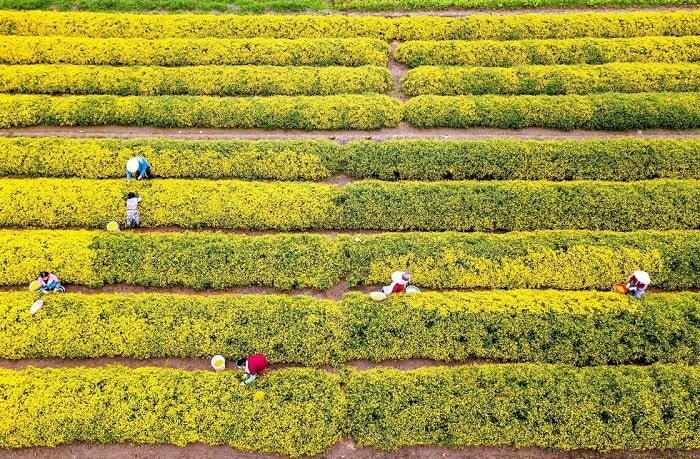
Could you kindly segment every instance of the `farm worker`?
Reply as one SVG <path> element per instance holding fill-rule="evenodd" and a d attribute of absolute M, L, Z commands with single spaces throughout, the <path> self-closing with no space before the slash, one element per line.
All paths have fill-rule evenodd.
<path fill-rule="evenodd" d="M 64 292 L 65 288 L 61 284 L 59 279 L 52 273 L 41 271 L 38 279 L 39 285 L 39 290 L 41 293 L 60 292 Z"/>
<path fill-rule="evenodd" d="M 127 184 L 129 184 L 131 180 L 132 175 L 136 176 L 137 181 L 143 178 L 153 178 L 154 176 L 151 171 L 150 166 L 148 162 L 145 158 L 141 157 L 132 157 L 127 161 L 126 166 L 127 173 L 126 171 Z"/>
<path fill-rule="evenodd" d="M 138 208 L 138 205 L 142 198 L 133 192 L 129 192 L 127 196 L 126 203 L 126 227 L 140 227 L 140 220 Z"/>
<path fill-rule="evenodd" d="M 391 293 L 401 292 L 405 289 L 409 282 L 411 277 L 410 272 L 402 271 L 396 271 L 391 274 L 391 282 L 389 286 L 382 287 L 382 292 L 387 295 Z"/>
<path fill-rule="evenodd" d="M 263 354 L 258 353 L 243 359 L 238 360 L 236 366 L 238 368 L 244 368 L 246 374 L 251 375 L 246 380 L 241 383 L 241 385 L 247 385 L 254 381 L 258 375 L 262 376 L 267 366 L 267 361 Z"/>
<path fill-rule="evenodd" d="M 628 294 L 634 295 L 636 299 L 641 299 L 641 297 L 650 283 L 650 278 L 648 273 L 644 271 L 638 270 L 633 273 L 629 278 L 627 282 Z"/>

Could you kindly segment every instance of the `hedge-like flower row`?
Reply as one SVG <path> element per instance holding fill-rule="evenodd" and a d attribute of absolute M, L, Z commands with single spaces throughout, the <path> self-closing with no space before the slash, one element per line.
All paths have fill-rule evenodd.
<path fill-rule="evenodd" d="M 303 38 L 338 38 L 371 37 L 388 41 L 423 40 L 476 40 L 493 39 L 497 40 L 596 37 L 684 36 L 700 34 L 700 11 L 660 12 L 582 13 L 496 15 L 472 15 L 460 17 L 408 16 L 393 18 L 369 16 L 318 16 L 290 15 L 286 16 L 184 15 L 150 15 L 0 11 L 0 35 L 48 36 L 53 35 L 101 38 L 143 38 L 150 39 L 173 38 L 253 38 L 257 37 L 294 39 Z"/>
<path fill-rule="evenodd" d="M 220 179 L 231 178 L 293 180 L 320 180 L 340 173 L 359 178 L 430 180 L 456 179 L 504 180 L 509 179 L 536 180 L 597 180 L 628 181 L 658 178 L 700 179 L 700 139 L 645 139 L 637 138 L 549 141 L 500 139 L 478 140 L 434 140 L 430 139 L 375 141 L 354 141 L 343 145 L 327 140 L 300 140 L 262 141 L 228 140 L 223 141 L 152 139 L 93 139 L 0 137 L 0 150 L 4 153 L 0 165 L 0 176 L 25 176 L 103 178 L 123 178 L 125 162 L 132 156 L 141 155 L 147 157 L 159 177 Z"/>
<path fill-rule="evenodd" d="M 626 0 L 328 0 L 339 10 L 359 11 L 422 10 L 465 9 L 472 9 L 476 8 L 489 10 L 535 8 L 578 8 L 617 7 L 626 8 L 630 6 L 630 2 Z M 691 5 L 698 5 L 697 0 L 639 0 L 634 2 L 634 7 L 654 7 L 666 5 L 672 6 Z M 28 1 L 26 0 L 6 0 L 10 1 Z M 30 2 L 33 6 L 36 0 Z M 66 2 L 69 0 L 60 0 Z"/>
<path fill-rule="evenodd" d="M 0 404 L 0 446 L 4 448 L 51 446 L 76 442 L 100 443 L 185 444 L 200 442 L 210 445 L 228 445 L 243 451 L 271 452 L 293 456 L 314 455 L 327 450 L 340 439 L 346 406 L 344 393 L 339 389 L 339 378 L 327 372 L 307 369 L 288 369 L 268 373 L 252 387 L 240 386 L 241 372 L 210 372 L 152 368 L 130 369 L 115 365 L 101 368 L 43 369 L 32 368 L 22 371 L 0 370 L 0 386 L 4 389 Z"/>
<path fill-rule="evenodd" d="M 670 129 L 686 129 L 700 127 L 700 93 L 641 93 L 635 94 L 603 93 L 601 94 L 549 96 L 420 96 L 410 99 L 404 106 L 404 120 L 414 127 L 422 128 L 443 127 L 465 128 L 472 127 L 488 127 L 518 129 L 530 127 L 537 127 L 570 130 L 574 129 L 617 130 L 663 128 Z"/>
<path fill-rule="evenodd" d="M 437 444 L 455 448 L 470 446 L 533 446 L 566 450 L 579 449 L 609 450 L 694 449 L 700 447 L 698 412 L 700 408 L 700 368 L 684 366 L 618 367 L 577 368 L 565 366 L 528 364 L 524 365 L 473 365 L 454 368 L 425 368 L 407 372 L 391 369 L 376 369 L 363 372 L 351 371 L 344 381 L 348 404 L 347 435 L 360 445 L 392 450 L 405 445 Z"/>
<path fill-rule="evenodd" d="M 112 124 L 132 126 L 244 128 L 285 129 L 374 129 L 397 126 L 402 117 L 402 106 L 399 101 L 383 95 L 289 96 L 274 96 L 259 98 L 238 98 L 203 96 L 55 96 L 38 95 L 0 95 L 0 128 L 42 125 L 69 126 L 107 125 Z"/>
<path fill-rule="evenodd" d="M 214 228 L 285 231 L 327 229 L 371 229 L 389 231 L 522 231 L 557 229 L 610 230 L 614 231 L 700 229 L 700 181 L 657 180 L 628 183 L 591 181 L 553 182 L 530 181 L 462 182 L 396 182 L 360 181 L 341 187 L 334 185 L 309 183 L 227 181 L 190 181 L 173 179 L 148 183 L 132 189 L 138 190 L 144 199 L 140 206 L 142 226 L 149 227 Z M 111 221 L 124 221 L 124 205 L 127 186 L 123 180 L 56 179 L 52 178 L 24 179 L 0 179 L 0 226 L 57 228 L 66 227 L 84 227 L 99 228 Z"/>
<path fill-rule="evenodd" d="M 222 39 L 214 38 L 192 39 L 178 38 L 150 40 L 138 38 L 111 38 L 101 39 L 52 36 L 44 37 L 5 36 L 0 43 L 0 64 L 66 64 L 89 65 L 149 65 L 172 66 L 205 65 L 348 66 L 352 67 L 366 65 L 387 66 L 389 46 L 386 42 L 372 38 L 355 38 L 339 39 L 329 38 L 309 39 L 299 38 L 294 40 L 261 38 L 241 39 Z"/>
<path fill-rule="evenodd" d="M 213 95 L 217 96 L 324 95 L 362 93 L 384 93 L 392 87 L 391 75 L 388 69 L 374 66 L 350 67 L 203 66 L 187 67 L 115 67 L 60 65 L 1 65 L 0 70 L 0 92 L 34 94 L 77 94 L 150 95 Z"/>
<path fill-rule="evenodd" d="M 44 309 L 34 317 L 27 311 L 37 295 L 27 292 L 0 293 L 0 357 L 12 359 L 29 358 L 91 358 L 114 356 L 133 358 L 204 357 L 219 354 L 232 357 L 263 351 L 269 361 L 311 365 L 336 364 L 357 359 L 385 360 L 422 359 L 461 361 L 477 358 L 516 362 L 542 362 L 572 364 L 579 366 L 655 362 L 697 364 L 700 357 L 700 331 L 695 324 L 700 311 L 699 293 L 646 294 L 643 301 L 612 293 L 526 290 L 494 291 L 413 294 L 392 295 L 379 305 L 361 293 L 346 294 L 340 302 L 303 296 L 255 295 L 218 295 L 210 296 L 147 294 L 132 295 L 116 294 L 44 296 Z"/>
<path fill-rule="evenodd" d="M 0 230 L 0 285 L 26 285 L 42 270 L 52 270 L 67 283 L 94 286 L 119 283 L 152 287 L 186 286 L 198 289 L 261 285 L 284 290 L 298 288 L 327 289 L 344 279 L 349 286 L 364 284 L 386 284 L 392 270 L 406 269 L 412 272 L 414 281 L 420 287 L 437 289 L 484 288 L 549 288 L 575 290 L 594 288 L 608 290 L 613 283 L 623 281 L 633 270 L 642 269 L 650 273 L 653 287 L 668 289 L 698 288 L 700 284 L 700 231 L 646 231 L 625 233 L 578 231 L 541 231 L 530 233 L 487 234 L 483 233 L 403 233 L 333 237 L 313 234 L 252 236 L 214 233 L 110 233 L 81 230 Z"/>
<path fill-rule="evenodd" d="M 350 369 L 339 377 L 320 370 L 290 369 L 272 371 L 249 388 L 237 384 L 239 372 L 208 372 L 150 368 L 128 369 L 124 367 L 0 370 L 0 383 L 4 395 L 0 402 L 0 446 L 7 448 L 46 446 L 77 442 L 102 443 L 186 444 L 190 443 L 227 444 L 244 451 L 272 452 L 294 456 L 317 454 L 327 450 L 342 437 L 351 438 L 360 445 L 390 450 L 405 445 L 435 444 L 457 448 L 478 445 L 602 450 L 623 449 L 694 449 L 699 447 L 700 369 L 681 365 L 657 365 L 649 367 L 604 367 L 582 368 L 560 365 L 522 364 L 518 365 L 474 365 L 451 368 L 429 368 L 407 371 L 382 368 L 362 372 Z"/>
<path fill-rule="evenodd" d="M 509 67 L 521 65 L 590 64 L 601 64 L 615 62 L 660 62 L 667 63 L 700 61 L 700 35 L 679 37 L 600 38 L 587 38 L 507 41 L 409 41 L 401 44 L 396 48 L 394 55 L 397 61 L 412 67 L 427 65 L 446 66 L 470 66 Z"/>
<path fill-rule="evenodd" d="M 405 95 L 412 96 L 431 94 L 440 95 L 495 94 L 547 94 L 551 95 L 566 94 L 583 94 L 605 92 L 635 93 L 640 92 L 700 92 L 700 64 L 621 63 L 597 65 L 547 66 L 521 66 L 509 68 L 499 67 L 446 67 L 424 66 L 413 69 L 407 73 L 400 89 Z"/>
<path fill-rule="evenodd" d="M 33 95 L 0 95 L 0 128 L 21 127 L 41 125 L 64 126 L 82 126 L 114 124 L 132 126 L 289 129 L 374 129 L 397 126 L 402 119 L 417 128 L 446 127 L 465 128 L 479 126 L 517 129 L 529 127 L 539 127 L 569 130 L 576 129 L 621 130 L 651 128 L 684 129 L 700 127 L 700 93 L 640 93 L 636 94 L 605 93 L 601 94 L 552 96 L 419 96 L 411 99 L 403 106 L 398 100 L 382 95 L 289 96 L 273 96 L 261 98 L 226 98 L 206 96 L 59 96 Z"/>

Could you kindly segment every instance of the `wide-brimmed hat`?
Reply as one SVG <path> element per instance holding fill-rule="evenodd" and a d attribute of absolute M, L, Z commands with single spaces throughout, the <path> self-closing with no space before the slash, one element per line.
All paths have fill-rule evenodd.
<path fill-rule="evenodd" d="M 134 157 L 127 161 L 126 168 L 129 172 L 134 173 L 138 172 L 139 163 L 138 158 Z"/>

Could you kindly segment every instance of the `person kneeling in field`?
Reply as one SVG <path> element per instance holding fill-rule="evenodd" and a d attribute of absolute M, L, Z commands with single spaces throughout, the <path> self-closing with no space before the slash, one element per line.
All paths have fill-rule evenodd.
<path fill-rule="evenodd" d="M 400 271 L 396 271 L 391 274 L 391 281 L 390 285 L 382 287 L 382 292 L 387 295 L 393 293 L 404 291 L 409 282 L 411 277 L 409 272 Z"/>
<path fill-rule="evenodd" d="M 641 297 L 644 293 L 650 282 L 650 278 L 648 273 L 644 271 L 635 271 L 630 277 L 627 282 L 628 294 L 634 295 L 636 299 L 641 299 Z"/>
<path fill-rule="evenodd" d="M 127 162 L 126 167 L 126 171 L 127 184 L 129 184 L 131 180 L 132 175 L 136 176 L 136 180 L 140 180 L 144 178 L 153 178 L 154 176 L 151 171 L 150 166 L 148 162 L 145 158 L 141 157 L 131 157 Z"/>
<path fill-rule="evenodd" d="M 65 292 L 65 288 L 61 284 L 59 279 L 52 273 L 46 272 L 44 271 L 40 273 L 38 280 L 39 284 L 39 292 L 44 293 L 61 292 Z"/>
<path fill-rule="evenodd" d="M 267 366 L 267 361 L 263 354 L 258 353 L 243 359 L 238 360 L 236 366 L 238 369 L 244 368 L 246 374 L 250 375 L 245 381 L 241 382 L 241 385 L 247 385 L 254 381 L 258 375 L 262 376 L 264 373 Z"/>

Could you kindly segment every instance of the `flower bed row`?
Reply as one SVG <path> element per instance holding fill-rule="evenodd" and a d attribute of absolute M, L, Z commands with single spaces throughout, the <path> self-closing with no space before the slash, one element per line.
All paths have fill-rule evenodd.
<path fill-rule="evenodd" d="M 402 106 L 399 101 L 383 95 L 289 96 L 273 96 L 261 98 L 245 98 L 197 96 L 67 96 L 24 95 L 0 95 L 0 128 L 42 125 L 71 126 L 108 125 L 113 124 L 132 126 L 243 128 L 286 129 L 374 129 L 397 126 L 402 116 Z"/>
<path fill-rule="evenodd" d="M 542 96 L 417 96 L 402 105 L 398 100 L 382 95 L 290 96 L 273 96 L 261 98 L 243 98 L 200 96 L 63 96 L 29 95 L 0 95 L 0 128 L 21 127 L 41 125 L 63 126 L 120 125 L 135 126 L 291 129 L 374 129 L 397 126 L 402 118 L 412 126 L 420 128 L 441 127 L 465 128 L 478 126 L 517 129 L 529 127 L 538 127 L 568 130 L 575 129 L 620 130 L 650 128 L 685 129 L 700 127 L 700 93 L 640 93 L 636 94 L 604 93 L 586 95 Z"/>
<path fill-rule="evenodd" d="M 251 388 L 238 386 L 236 372 L 195 372 L 152 368 L 130 369 L 119 366 L 92 368 L 0 370 L 0 382 L 4 395 L 0 403 L 0 446 L 10 448 L 54 445 L 78 442 L 105 443 L 185 444 L 199 442 L 211 445 L 226 444 L 245 451 L 271 452 L 295 456 L 316 454 L 327 450 L 344 435 L 361 445 L 390 450 L 405 445 L 433 444 L 457 448 L 471 446 L 538 446 L 543 448 L 608 450 L 619 449 L 692 449 L 700 446 L 697 434 L 700 424 L 695 413 L 700 409 L 700 373 L 696 367 L 679 366 L 573 368 L 569 366 L 528 364 L 524 365 L 486 365 L 404 371 L 385 369 L 363 371 L 349 370 L 339 377 L 320 370 L 288 369 L 271 372 Z"/>
<path fill-rule="evenodd" d="M 55 35 L 100 38 L 139 38 L 150 39 L 173 38 L 253 38 L 257 37 L 294 39 L 303 38 L 338 38 L 371 37 L 388 41 L 425 40 L 485 40 L 544 39 L 548 38 L 672 36 L 700 35 L 700 11 L 658 12 L 590 13 L 577 12 L 552 14 L 472 15 L 459 17 L 409 16 L 390 18 L 371 16 L 303 16 L 171 15 L 106 14 L 0 11 L 0 35 L 46 36 Z M 0 7 L 9 0 L 1 0 Z"/>
<path fill-rule="evenodd" d="M 346 66 L 351 67 L 367 65 L 386 66 L 388 61 L 389 46 L 386 42 L 372 38 L 357 38 L 337 39 L 329 38 L 309 39 L 299 38 L 294 40 L 261 38 L 241 39 L 222 39 L 214 38 L 192 39 L 179 38 L 150 40 L 138 38 L 110 38 L 104 39 L 54 36 L 44 37 L 6 36 L 0 42 L 0 64 L 66 64 L 89 65 L 148 65 L 171 66 L 206 65 L 265 65 L 288 66 Z"/>
<path fill-rule="evenodd" d="M 0 92 L 34 94 L 78 94 L 149 95 L 207 95 L 222 96 L 319 95 L 381 93 L 388 91 L 393 85 L 389 69 L 373 66 L 353 67 L 288 67 L 266 66 L 233 66 L 157 67 L 115 67 L 60 65 L 1 65 L 0 70 Z"/>
<path fill-rule="evenodd" d="M 283 231 L 333 229 L 371 229 L 389 231 L 524 231 L 555 229 L 575 229 L 629 231 L 648 229 L 700 229 L 700 181 L 657 180 L 628 183 L 590 181 L 560 182 L 518 181 L 480 182 L 396 182 L 360 181 L 341 187 L 335 185 L 307 183 L 227 181 L 190 181 L 172 179 L 147 183 L 139 187 L 131 186 L 145 198 L 139 206 L 144 227 L 216 228 Z M 0 227 L 76 227 L 100 228 L 112 220 L 123 221 L 127 186 L 123 180 L 55 179 L 51 178 L 0 180 Z"/>
<path fill-rule="evenodd" d="M 700 127 L 700 93 L 641 93 L 635 94 L 604 93 L 600 94 L 551 96 L 420 96 L 410 99 L 404 106 L 404 121 L 417 128 L 450 127 L 456 128 L 487 127 L 517 129 L 537 127 L 567 130 L 578 129 L 609 130 L 649 129 L 653 128 L 684 129 Z"/>
<path fill-rule="evenodd" d="M 273 452 L 295 456 L 317 454 L 329 449 L 340 437 L 346 408 L 345 395 L 339 388 L 339 378 L 326 372 L 307 369 L 292 369 L 270 372 L 255 386 L 265 391 L 258 396 L 255 388 L 240 386 L 240 372 L 225 372 L 221 373 L 150 368 L 128 369 L 118 365 L 100 368 L 44 369 L 31 368 L 20 372 L 0 369 L 0 386 L 4 390 L 0 404 L 0 447 L 7 448 L 50 446 L 78 442 L 98 443 L 185 444 L 200 442 L 210 445 L 229 445 L 241 451 Z"/>
<path fill-rule="evenodd" d="M 660 62 L 667 63 L 700 61 L 700 35 L 679 37 L 592 38 L 580 38 L 556 40 L 480 41 L 408 41 L 399 45 L 394 52 L 396 60 L 411 67 L 428 65 L 445 66 L 468 66 L 509 67 L 521 65 L 590 64 L 602 64 L 614 62 Z"/>
<path fill-rule="evenodd" d="M 94 286 L 121 283 L 151 287 L 185 286 L 199 289 L 262 285 L 284 290 L 298 288 L 327 289 L 343 280 L 350 286 L 386 283 L 391 272 L 397 269 L 407 269 L 413 273 L 414 282 L 421 287 L 437 289 L 483 288 L 549 288 L 575 290 L 594 288 L 608 290 L 613 283 L 623 281 L 633 270 L 642 269 L 650 273 L 653 287 L 665 289 L 698 288 L 700 284 L 700 231 L 646 231 L 626 233 L 579 231 L 541 231 L 530 233 L 487 234 L 483 233 L 403 233 L 333 237 L 313 234 L 252 236 L 214 233 L 110 233 L 80 230 L 0 230 L 0 241 L 4 249 L 0 254 L 0 285 L 25 285 L 42 270 L 54 271 L 67 283 Z"/>
<path fill-rule="evenodd" d="M 548 362 L 583 366 L 653 362 L 697 364 L 700 353 L 700 332 L 696 325 L 700 312 L 700 295 L 688 293 L 646 294 L 642 302 L 615 293 L 516 290 L 393 295 L 379 305 L 361 293 L 346 294 L 340 302 L 303 296 L 245 295 L 223 295 L 207 296 L 152 294 L 105 294 L 89 295 L 73 294 L 44 296 L 44 309 L 32 317 L 28 310 L 37 295 L 27 292 L 7 292 L 0 294 L 0 358 L 94 358 L 112 356 L 133 358 L 204 357 L 219 354 L 231 357 L 262 351 L 269 361 L 307 365 L 339 364 L 356 359 L 384 360 L 423 359 L 462 361 L 477 358 L 516 362 Z"/>
<path fill-rule="evenodd" d="M 627 138 L 615 139 L 547 141 L 500 139 L 478 140 L 434 140 L 430 139 L 375 141 L 353 141 L 343 145 L 326 140 L 262 141 L 230 140 L 221 141 L 153 139 L 91 139 L 2 137 L 0 141 L 0 149 L 4 156 L 0 166 L 0 176 L 123 178 L 125 162 L 132 156 L 141 155 L 148 159 L 159 177 L 176 178 L 310 180 L 326 179 L 333 175 L 344 174 L 359 178 L 376 178 L 384 180 L 433 180 L 456 179 L 502 180 L 511 179 L 534 180 L 596 180 L 629 181 L 659 178 L 700 179 L 700 139 L 655 139 Z"/>
<path fill-rule="evenodd" d="M 544 66 L 538 65 L 507 68 L 499 67 L 446 67 L 422 66 L 411 70 L 407 73 L 400 89 L 405 95 L 412 96 L 431 94 L 439 95 L 496 94 L 534 95 L 541 94 L 557 95 L 562 94 L 582 94 L 606 92 L 634 93 L 641 92 L 700 92 L 700 64 L 620 63 L 598 65 Z"/>

